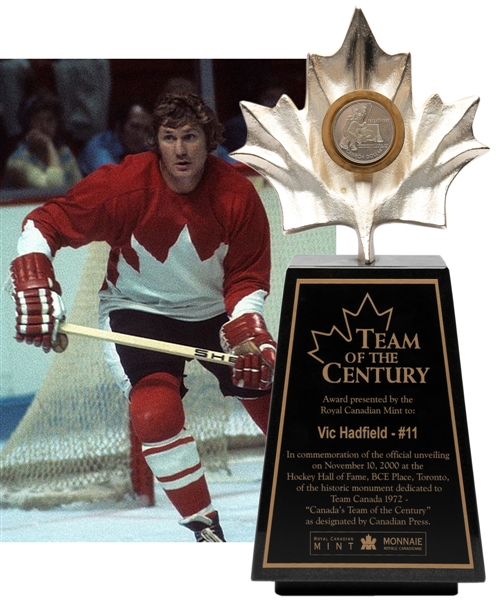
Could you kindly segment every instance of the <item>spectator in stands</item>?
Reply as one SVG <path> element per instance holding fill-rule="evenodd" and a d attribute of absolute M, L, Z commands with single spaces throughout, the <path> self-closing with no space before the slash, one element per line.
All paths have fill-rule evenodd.
<path fill-rule="evenodd" d="M 131 102 L 122 107 L 118 112 L 114 128 L 98 133 L 89 140 L 78 157 L 78 162 L 83 175 L 89 174 L 104 164 L 118 164 L 127 154 L 134 154 L 148 150 L 152 135 L 152 116 L 149 110 L 139 103 Z"/>
<path fill-rule="evenodd" d="M 19 108 L 33 91 L 34 75 L 30 61 L 26 59 L 0 59 L 0 137 L 1 141 L 0 148 L 0 175 L 2 179 L 7 159 L 17 146 L 22 135 L 22 129 L 19 119 Z"/>
<path fill-rule="evenodd" d="M 80 149 L 92 136 L 105 129 L 108 123 L 112 82 L 111 66 L 109 59 L 57 59 L 51 61 L 57 93 L 61 103 L 66 132 L 72 143 L 72 147 Z"/>
<path fill-rule="evenodd" d="M 41 92 L 28 99 L 21 113 L 21 121 L 24 133 L 22 140 L 8 159 L 6 165 L 4 187 L 38 189 L 61 188 L 69 188 L 81 179 L 81 173 L 75 158 L 69 147 L 64 143 L 62 113 L 59 99 L 47 92 Z"/>

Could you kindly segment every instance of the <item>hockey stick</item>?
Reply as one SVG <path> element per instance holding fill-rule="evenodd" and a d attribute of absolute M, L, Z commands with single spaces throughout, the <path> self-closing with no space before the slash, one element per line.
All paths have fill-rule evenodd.
<path fill-rule="evenodd" d="M 196 359 L 228 366 L 233 366 L 236 361 L 236 356 L 231 354 L 166 342 L 110 331 L 78 325 L 66 323 L 61 323 L 59 327 L 58 332 L 66 334 L 73 334 L 138 348 L 180 356 L 185 358 Z"/>

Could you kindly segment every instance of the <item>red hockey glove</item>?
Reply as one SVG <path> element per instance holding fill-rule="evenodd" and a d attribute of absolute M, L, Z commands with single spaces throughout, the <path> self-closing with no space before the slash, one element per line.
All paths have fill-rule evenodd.
<path fill-rule="evenodd" d="M 13 287 L 13 297 L 16 304 L 16 340 L 37 346 L 41 346 L 46 353 L 53 349 L 57 352 L 61 352 L 67 348 L 67 336 L 58 333 L 58 325 L 64 318 L 65 313 L 61 295 L 61 288 L 55 277 L 51 261 L 44 253 L 30 253 L 20 256 L 12 261 L 10 270 Z"/>
<path fill-rule="evenodd" d="M 221 329 L 221 344 L 225 351 L 238 355 L 233 371 L 232 382 L 238 387 L 260 390 L 266 390 L 271 388 L 276 358 L 276 343 L 268 331 L 263 317 L 258 313 L 246 313 L 223 325 Z"/>

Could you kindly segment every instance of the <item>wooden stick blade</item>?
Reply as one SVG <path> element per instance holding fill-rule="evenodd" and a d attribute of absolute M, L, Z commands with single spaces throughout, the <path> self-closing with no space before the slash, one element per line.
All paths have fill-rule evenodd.
<path fill-rule="evenodd" d="M 236 361 L 237 356 L 221 352 L 177 344 L 126 334 L 78 325 L 67 323 L 61 323 L 58 332 L 66 334 L 77 335 L 128 346 L 175 355 L 190 359 L 196 359 L 208 362 L 220 364 L 228 366 L 233 366 Z"/>

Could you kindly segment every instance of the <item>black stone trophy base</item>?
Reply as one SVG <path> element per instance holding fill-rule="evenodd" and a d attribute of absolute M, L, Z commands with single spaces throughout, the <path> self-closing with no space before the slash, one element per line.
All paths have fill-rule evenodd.
<path fill-rule="evenodd" d="M 353 257 L 331 256 L 301 256 L 293 258 L 286 275 L 278 342 L 278 351 L 255 542 L 252 579 L 274 581 L 277 595 L 455 595 L 459 582 L 484 582 L 484 569 L 462 384 L 458 344 L 449 271 L 440 257 L 381 257 L 368 267 Z"/>

